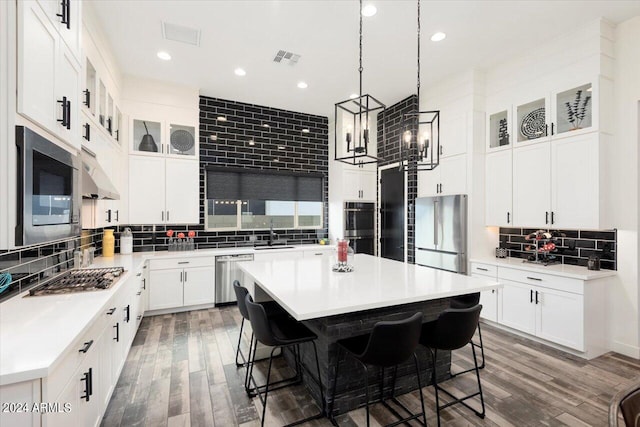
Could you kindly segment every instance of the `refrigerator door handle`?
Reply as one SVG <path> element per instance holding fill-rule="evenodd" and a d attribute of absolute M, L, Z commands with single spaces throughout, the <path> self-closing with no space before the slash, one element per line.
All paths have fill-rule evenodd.
<path fill-rule="evenodd" d="M 437 248 L 438 242 L 438 225 L 439 221 L 438 214 L 438 201 L 437 199 L 433 201 L 434 205 L 434 239 L 433 243 Z"/>

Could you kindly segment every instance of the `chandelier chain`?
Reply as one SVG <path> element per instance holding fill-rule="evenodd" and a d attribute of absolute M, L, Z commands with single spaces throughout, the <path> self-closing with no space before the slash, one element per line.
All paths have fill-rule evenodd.
<path fill-rule="evenodd" d="M 417 97 L 418 109 L 420 108 L 419 106 L 420 88 L 421 84 L 420 79 L 420 37 L 421 33 L 420 10 L 420 0 L 417 0 Z"/>
<path fill-rule="evenodd" d="M 363 1 L 360 0 L 359 5 L 360 3 L 359 18 L 359 69 L 358 67 L 359 75 L 359 95 L 362 96 L 362 75 L 363 71 L 362 60 L 362 50 L 363 30 L 362 5 Z"/>

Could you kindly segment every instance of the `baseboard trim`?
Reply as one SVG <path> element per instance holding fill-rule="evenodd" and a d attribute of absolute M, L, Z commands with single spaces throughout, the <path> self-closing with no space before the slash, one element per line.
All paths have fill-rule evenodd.
<path fill-rule="evenodd" d="M 613 340 L 611 346 L 611 350 L 617 353 L 630 357 L 637 359 L 640 359 L 640 347 L 631 345 Z"/>

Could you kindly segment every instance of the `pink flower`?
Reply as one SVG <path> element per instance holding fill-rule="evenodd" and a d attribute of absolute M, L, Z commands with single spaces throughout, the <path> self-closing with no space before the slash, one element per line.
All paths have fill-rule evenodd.
<path fill-rule="evenodd" d="M 188 237 L 192 238 L 195 237 L 195 231 L 192 230 L 188 232 Z"/>
<path fill-rule="evenodd" d="M 185 237 L 184 233 L 180 232 L 180 234 L 179 232 L 177 236 L 179 239 L 183 239 Z"/>
<path fill-rule="evenodd" d="M 174 231 L 170 229 L 170 231 L 169 229 L 166 233 L 167 237 L 171 238 L 173 236 L 174 232 Z"/>

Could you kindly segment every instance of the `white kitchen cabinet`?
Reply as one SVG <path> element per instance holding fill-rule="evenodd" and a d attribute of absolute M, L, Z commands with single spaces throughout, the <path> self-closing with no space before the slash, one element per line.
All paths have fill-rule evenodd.
<path fill-rule="evenodd" d="M 600 179 L 599 156 L 599 135 L 595 132 L 557 140 L 551 141 L 551 217 L 550 221 L 554 228 L 593 229 L 600 228 Z"/>
<path fill-rule="evenodd" d="M 154 224 L 159 223 L 184 224 L 199 223 L 199 161 L 190 159 L 166 159 L 161 157 L 129 155 L 129 222 L 135 224 Z"/>
<path fill-rule="evenodd" d="M 201 258 L 155 260 L 151 262 L 149 277 L 149 310 L 156 310 L 185 307 L 204 304 L 213 304 L 215 300 L 215 270 L 213 257 L 199 257 Z"/>
<path fill-rule="evenodd" d="M 498 297 L 500 290 L 496 289 L 493 289 L 488 291 L 484 291 L 480 293 L 480 303 L 482 306 L 482 310 L 480 316 L 484 319 L 497 322 L 498 318 Z M 497 281 L 497 268 L 491 265 L 476 263 L 471 263 L 471 276 L 481 278 L 495 280 Z"/>
<path fill-rule="evenodd" d="M 376 198 L 376 172 L 374 171 L 363 169 L 353 169 L 345 167 L 342 173 L 342 178 L 343 194 L 344 200 L 351 201 L 366 201 L 375 202 Z"/>
<path fill-rule="evenodd" d="M 80 94 L 80 66 L 77 59 L 62 38 L 39 3 L 34 0 L 18 1 L 18 112 L 29 118 L 60 138 L 76 150 L 80 148 L 79 98 Z"/>
<path fill-rule="evenodd" d="M 501 308 L 499 314 L 499 323 L 530 334 L 535 335 L 536 327 L 536 306 L 534 305 L 533 288 L 528 285 L 501 279 L 500 282 L 503 286 L 500 293 L 501 297 Z"/>
<path fill-rule="evenodd" d="M 467 166 L 466 162 L 466 154 L 449 157 L 440 159 L 440 164 L 433 171 L 418 171 L 418 197 L 428 197 L 449 195 L 462 194 L 466 193 Z"/>
<path fill-rule="evenodd" d="M 584 309 L 584 303 L 582 295 L 575 294 L 558 290 L 539 287 L 535 289 L 536 307 L 536 335 L 541 338 L 572 348 L 580 350 L 584 350 L 584 333 L 583 329 Z"/>
<path fill-rule="evenodd" d="M 30 408 L 36 403 L 42 402 L 41 391 L 41 379 L 27 381 L 0 386 L 0 402 L 13 403 L 19 405 L 26 405 Z M 0 426 L 41 427 L 41 417 L 39 412 L 21 412 L 15 411 L 0 411 Z"/>
<path fill-rule="evenodd" d="M 513 186 L 512 165 L 512 150 L 505 150 L 486 154 L 486 180 L 485 225 L 508 227 L 512 226 L 513 222 L 512 206 L 513 200 L 512 190 Z"/>
<path fill-rule="evenodd" d="M 440 157 L 441 159 L 466 153 L 467 149 L 467 126 L 465 126 L 467 119 L 465 114 L 451 116 L 443 115 L 441 119 L 440 152 Z"/>
<path fill-rule="evenodd" d="M 513 150 L 513 224 L 520 226 L 546 228 L 551 224 L 550 211 L 551 169 L 550 160 L 550 148 L 549 141 L 517 148 Z"/>
<path fill-rule="evenodd" d="M 62 40 L 68 47 L 76 60 L 80 60 L 82 48 L 81 32 L 82 26 L 81 20 L 82 14 L 82 2 L 78 0 L 37 0 L 60 35 Z"/>
<path fill-rule="evenodd" d="M 83 417 L 81 411 L 80 398 L 85 392 L 85 376 L 79 372 L 74 374 L 56 400 L 63 403 L 69 403 L 71 410 L 67 412 L 62 411 L 58 411 L 47 414 L 47 427 L 67 427 L 73 425 L 82 425 L 81 420 Z"/>

